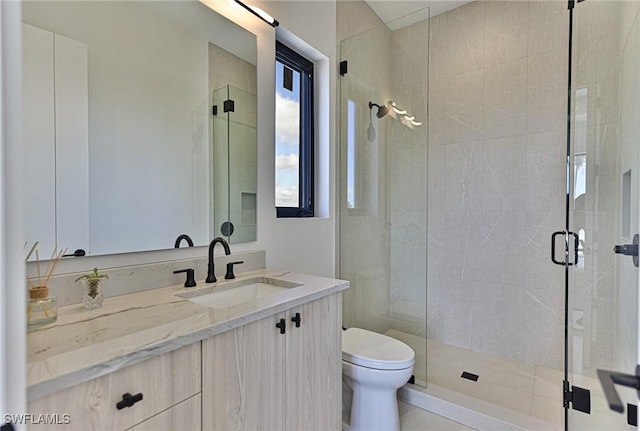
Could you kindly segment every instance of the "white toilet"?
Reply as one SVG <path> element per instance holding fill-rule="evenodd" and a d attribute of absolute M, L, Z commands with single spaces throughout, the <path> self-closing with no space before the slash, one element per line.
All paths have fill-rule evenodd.
<path fill-rule="evenodd" d="M 384 335 L 358 328 L 350 328 L 342 333 L 342 367 L 343 379 L 353 392 L 350 418 L 349 431 L 399 431 L 400 427 L 397 400 L 397 389 L 403 386 L 411 377 L 415 360 L 415 352 L 403 342 Z"/>

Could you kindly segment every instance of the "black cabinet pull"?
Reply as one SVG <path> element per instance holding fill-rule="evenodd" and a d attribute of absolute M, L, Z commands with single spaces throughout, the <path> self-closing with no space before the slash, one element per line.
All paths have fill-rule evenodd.
<path fill-rule="evenodd" d="M 134 404 L 143 399 L 143 394 L 139 393 L 135 395 L 131 395 L 130 393 L 126 393 L 122 395 L 122 400 L 117 403 L 116 406 L 117 409 L 120 410 L 126 407 L 130 407 L 134 405 Z"/>
<path fill-rule="evenodd" d="M 279 323 L 276 323 L 274 327 L 279 328 L 280 332 L 280 334 L 285 334 L 286 326 L 286 322 L 284 318 L 279 319 Z"/>
<path fill-rule="evenodd" d="M 291 318 L 291 321 L 295 323 L 295 327 L 298 328 L 300 327 L 301 320 L 300 313 L 295 313 L 295 316 Z"/>

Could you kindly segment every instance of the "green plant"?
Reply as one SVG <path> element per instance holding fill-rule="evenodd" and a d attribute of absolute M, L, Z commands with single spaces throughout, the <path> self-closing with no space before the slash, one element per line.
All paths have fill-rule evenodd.
<path fill-rule="evenodd" d="M 75 280 L 77 282 L 83 279 L 83 282 L 88 289 L 88 296 L 94 297 L 98 295 L 100 286 L 104 280 L 108 279 L 108 274 L 100 274 L 97 267 L 92 270 L 92 272 L 84 274 L 79 277 Z"/>

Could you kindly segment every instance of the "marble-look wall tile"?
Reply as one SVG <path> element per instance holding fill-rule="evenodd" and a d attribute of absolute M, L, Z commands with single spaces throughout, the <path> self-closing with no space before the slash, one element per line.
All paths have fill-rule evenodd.
<path fill-rule="evenodd" d="M 527 291 L 525 295 L 524 324 L 523 336 L 525 344 L 524 349 L 524 362 L 533 364 L 552 369 L 562 369 L 563 359 L 563 345 L 564 315 L 562 309 L 554 309 L 547 305 L 553 301 L 546 299 L 541 299 L 539 294 L 532 293 Z"/>
<path fill-rule="evenodd" d="M 566 181 L 566 131 L 557 130 L 539 133 L 527 134 L 525 173 L 527 179 L 524 192 L 526 210 L 551 211 L 558 211 L 563 208 L 566 194 L 566 188 L 558 186 Z"/>
<path fill-rule="evenodd" d="M 482 143 L 478 141 L 467 143 L 458 143 L 447 145 L 445 149 L 445 159 L 439 162 L 445 164 L 445 183 L 444 210 L 450 212 L 449 222 L 465 224 L 463 220 L 467 220 L 470 213 L 481 209 L 483 164 L 482 155 Z"/>
<path fill-rule="evenodd" d="M 447 26 L 446 39 L 447 61 L 447 69 L 449 73 L 457 74 L 475 70 L 482 69 L 484 65 L 484 50 L 485 46 L 484 31 L 485 1 L 475 1 L 464 6 L 453 10 L 447 13 Z"/>
<path fill-rule="evenodd" d="M 521 335 L 524 331 L 524 322 L 521 317 L 524 313 L 524 294 L 521 288 L 517 285 L 498 283 L 483 283 L 481 299 L 481 322 L 479 328 L 482 328 L 481 332 L 472 344 L 472 349 L 488 352 L 520 361 L 524 360 L 524 339 Z"/>
<path fill-rule="evenodd" d="M 560 229 L 564 220 L 560 215 L 564 207 L 566 100 L 566 10 L 555 5 L 537 5 L 542 2 L 487 2 L 470 4 L 432 19 L 429 157 L 428 308 L 428 335 L 438 341 L 527 362 L 561 365 L 562 347 L 563 275 L 549 260 L 549 240 L 551 232 Z M 548 320 L 538 332 L 534 324 L 540 317 Z"/>
<path fill-rule="evenodd" d="M 528 61 L 525 56 L 485 67 L 484 79 L 484 119 L 484 139 L 521 135 L 526 132 L 527 107 L 527 67 Z"/>
<path fill-rule="evenodd" d="M 565 48 L 568 46 L 568 25 L 567 4 L 563 2 L 545 1 L 532 1 L 528 1 L 528 41 L 527 56 L 535 56 L 539 54 Z M 566 56 L 563 61 L 566 65 Z"/>
<path fill-rule="evenodd" d="M 448 14 L 439 14 L 429 20 L 430 28 L 430 40 L 429 46 L 431 63 L 430 64 L 429 79 L 432 84 L 438 80 L 443 79 L 448 77 L 447 58 L 447 45 L 446 40 L 448 29 L 447 20 L 448 22 Z M 434 86 L 436 89 L 440 86 Z"/>
<path fill-rule="evenodd" d="M 525 202 L 525 184 L 526 138 L 521 135 L 516 137 L 487 140 L 483 141 L 482 154 L 484 163 L 483 168 L 482 208 L 486 210 L 523 210 Z"/>
<path fill-rule="evenodd" d="M 383 22 L 364 1 L 338 0 L 336 6 L 336 16 L 337 40 L 342 41 L 361 34 L 375 27 L 383 26 Z"/>
<path fill-rule="evenodd" d="M 567 101 L 565 96 L 567 92 L 567 48 L 558 47 L 557 49 L 529 56 L 527 65 L 528 69 L 527 80 L 527 133 L 538 133 L 557 130 L 566 130 Z"/>
<path fill-rule="evenodd" d="M 445 125 L 447 132 L 446 143 L 454 143 L 469 142 L 482 139 L 484 127 L 484 94 L 483 90 L 484 74 L 484 69 L 473 69 L 469 71 L 450 75 L 446 83 L 447 93 L 445 112 Z"/>
<path fill-rule="evenodd" d="M 485 26 L 484 30 L 485 46 L 485 53 L 484 66 L 488 67 L 519 59 L 526 58 L 529 34 L 528 17 L 529 2 L 523 1 L 485 1 Z"/>

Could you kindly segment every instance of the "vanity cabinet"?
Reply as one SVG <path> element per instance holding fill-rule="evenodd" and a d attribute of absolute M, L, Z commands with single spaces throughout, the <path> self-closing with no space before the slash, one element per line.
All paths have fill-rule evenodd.
<path fill-rule="evenodd" d="M 200 430 L 201 354 L 200 343 L 195 343 L 169 353 L 163 354 L 112 373 L 32 401 L 28 404 L 28 411 L 34 415 L 45 414 L 59 414 L 62 422 L 62 415 L 68 414 L 70 423 L 66 425 L 48 425 L 42 424 L 32 425 L 30 429 L 45 430 L 49 429 L 89 431 L 94 430 L 122 430 L 133 429 L 137 431 L 147 430 L 176 429 Z M 142 399 L 127 408 L 122 403 L 124 394 L 135 396 L 142 393 Z"/>
<path fill-rule="evenodd" d="M 310 430 L 339 430 L 341 426 L 341 327 L 342 308 L 341 294 L 336 293 L 270 316 L 203 341 L 202 345 L 203 371 L 203 430 L 289 430 L 293 431 Z M 294 321 L 300 318 L 299 328 Z"/>

